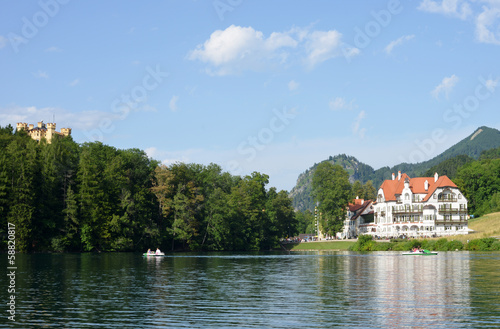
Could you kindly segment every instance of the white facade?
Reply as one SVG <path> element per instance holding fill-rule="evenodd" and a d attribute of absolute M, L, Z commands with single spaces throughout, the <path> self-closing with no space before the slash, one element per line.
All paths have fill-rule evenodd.
<path fill-rule="evenodd" d="M 377 201 L 374 205 L 376 233 L 370 232 L 366 233 L 383 237 L 398 237 L 403 235 L 407 237 L 423 237 L 444 236 L 468 233 L 468 223 L 467 200 L 454 183 L 446 176 L 438 177 L 437 172 L 434 177 L 410 178 L 405 174 L 398 174 L 397 181 L 393 174 L 393 180 L 385 180 L 378 192 Z"/>
<path fill-rule="evenodd" d="M 342 232 L 337 232 L 337 239 L 346 239 L 357 238 L 361 234 L 365 234 L 369 231 L 372 231 L 374 228 L 373 219 L 374 209 L 373 204 L 371 200 L 364 200 L 356 198 L 353 203 L 349 204 L 347 208 L 346 219 L 344 220 L 344 224 Z"/>

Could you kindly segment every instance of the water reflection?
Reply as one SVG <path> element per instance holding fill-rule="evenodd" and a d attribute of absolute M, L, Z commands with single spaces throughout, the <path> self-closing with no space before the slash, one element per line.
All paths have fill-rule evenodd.
<path fill-rule="evenodd" d="M 160 327 L 212 328 L 235 327 L 274 328 L 304 327 L 327 328 L 334 326 L 373 328 L 404 327 L 416 328 L 428 326 L 446 328 L 491 327 L 500 322 L 500 254 L 459 252 L 441 253 L 436 256 L 403 256 L 399 253 L 302 252 L 289 254 L 273 253 L 253 253 L 237 254 L 221 253 L 199 254 L 179 254 L 146 258 L 136 254 L 108 254 L 18 255 L 16 322 L 23 327 L 43 326 L 89 328 L 98 326 L 109 327 L 155 328 Z M 2 300 L 7 300 L 6 289 L 1 290 Z M 6 268 L 6 256 L 0 262 Z"/>
<path fill-rule="evenodd" d="M 470 279 L 469 258 L 467 254 L 458 255 L 441 254 L 437 256 L 408 256 L 375 254 L 367 259 L 358 258 L 350 264 L 351 271 L 357 274 L 355 280 L 349 282 L 355 285 L 356 293 L 348 295 L 363 299 L 363 307 L 373 310 L 374 320 L 380 327 L 410 327 L 416 324 L 420 326 L 441 326 L 444 322 L 448 328 L 453 326 L 456 318 L 467 318 L 470 311 L 470 304 L 469 283 Z M 365 281 L 365 285 L 357 284 L 358 280 Z M 368 289 L 364 294 L 359 290 L 364 288 Z M 374 264 L 368 266 L 366 262 Z"/>

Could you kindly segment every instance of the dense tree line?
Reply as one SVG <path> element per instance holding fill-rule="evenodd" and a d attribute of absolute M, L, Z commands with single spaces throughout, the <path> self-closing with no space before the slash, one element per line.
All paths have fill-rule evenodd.
<path fill-rule="evenodd" d="M 427 175 L 431 176 L 433 172 L 437 172 L 441 175 L 446 175 L 453 180 L 468 199 L 468 208 L 471 215 L 479 216 L 493 212 L 500 211 L 500 148 L 494 148 L 482 152 L 477 161 L 466 155 L 460 155 L 444 161 L 435 166 L 428 171 Z"/>
<path fill-rule="evenodd" d="M 487 159 L 483 160 L 479 160 L 468 163 L 461 167 L 458 171 L 456 179 L 454 181 L 464 194 L 468 201 L 469 214 L 480 216 L 488 213 L 500 211 L 500 159 Z"/>
<path fill-rule="evenodd" d="M 6 250 L 7 223 L 15 224 L 16 250 L 21 252 L 52 251 L 143 251 L 149 248 L 205 250 L 258 250 L 276 247 L 280 238 L 296 234 L 299 226 L 286 191 L 278 191 L 274 188 L 266 189 L 269 177 L 258 172 L 246 177 L 233 176 L 225 172 L 217 165 L 177 164 L 166 167 L 149 158 L 144 151 L 136 149 L 120 150 L 99 142 L 76 144 L 71 137 L 54 138 L 50 144 L 33 140 L 23 131 L 15 131 L 10 125 L 0 129 L 0 233 L 1 249 Z"/>
<path fill-rule="evenodd" d="M 455 178 L 457 174 L 459 169 L 466 164 L 474 161 L 475 160 L 467 155 L 459 155 L 452 158 L 446 160 L 432 167 L 426 172 L 424 176 L 431 177 L 437 172 L 440 176 L 445 175 L 451 179 Z"/>
<path fill-rule="evenodd" d="M 160 166 L 155 169 L 156 180 L 153 189 L 159 203 L 165 229 L 174 250 L 176 244 L 194 250 L 264 250 L 277 247 L 280 238 L 296 235 L 298 227 L 291 201 L 286 191 L 278 191 L 274 188 L 266 189 L 269 176 L 255 172 L 246 177 L 233 176 L 222 171 L 218 165 L 212 164 L 208 166 L 193 164 L 175 164 L 170 166 Z"/>

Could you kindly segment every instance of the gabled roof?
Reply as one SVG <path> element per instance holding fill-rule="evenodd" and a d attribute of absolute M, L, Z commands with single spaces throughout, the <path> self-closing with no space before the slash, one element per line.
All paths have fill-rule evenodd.
<path fill-rule="evenodd" d="M 350 211 L 355 213 L 355 217 L 354 215 L 350 220 L 354 220 L 358 218 L 366 209 L 366 208 L 372 204 L 372 200 L 365 200 L 357 201 L 360 199 L 355 199 L 354 204 L 348 204 L 348 207 Z"/>
<path fill-rule="evenodd" d="M 380 188 L 383 189 L 384 195 L 386 201 L 396 201 L 398 195 L 401 195 L 404 185 L 405 180 L 408 178 L 409 182 L 409 187 L 413 194 L 425 194 L 423 201 L 427 201 L 438 188 L 442 188 L 447 187 L 458 188 L 446 175 L 439 177 L 436 182 L 434 177 L 421 177 L 411 178 L 406 174 L 402 174 L 400 179 L 386 180 L 381 184 Z M 428 183 L 428 190 L 425 189 L 425 184 L 426 180 Z"/>
<path fill-rule="evenodd" d="M 457 188 L 456 184 L 455 184 L 446 176 L 442 176 L 438 178 L 438 180 L 434 184 L 429 186 L 429 191 L 427 195 L 425 197 L 423 201 L 427 201 L 432 195 L 438 187 L 443 187 L 441 188 L 448 187 Z"/>
<path fill-rule="evenodd" d="M 361 204 L 350 204 L 349 203 L 348 208 L 351 212 L 355 212 L 364 206 L 360 205 Z"/>
<path fill-rule="evenodd" d="M 396 201 L 396 196 L 401 194 L 402 191 L 404 186 L 404 182 L 406 178 L 410 179 L 410 186 L 411 184 L 411 180 L 409 176 L 405 173 L 403 173 L 400 179 L 389 180 L 385 180 L 380 187 L 381 188 L 383 189 L 386 202 L 387 201 Z"/>

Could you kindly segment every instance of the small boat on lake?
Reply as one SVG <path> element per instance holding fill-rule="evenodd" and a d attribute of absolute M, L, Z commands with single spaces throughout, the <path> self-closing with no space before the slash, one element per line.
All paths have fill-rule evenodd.
<path fill-rule="evenodd" d="M 414 250 L 407 252 L 403 252 L 402 255 L 436 255 L 439 253 L 431 251 L 425 249 L 423 250 Z"/>
<path fill-rule="evenodd" d="M 164 252 L 162 252 L 158 249 L 157 248 L 156 252 L 154 252 L 149 249 L 148 250 L 147 252 L 142 255 L 145 257 L 152 257 L 165 256 Z"/>
<path fill-rule="evenodd" d="M 143 256 L 146 257 L 162 257 L 166 255 L 162 252 L 158 254 L 152 253 L 144 253 Z"/>

